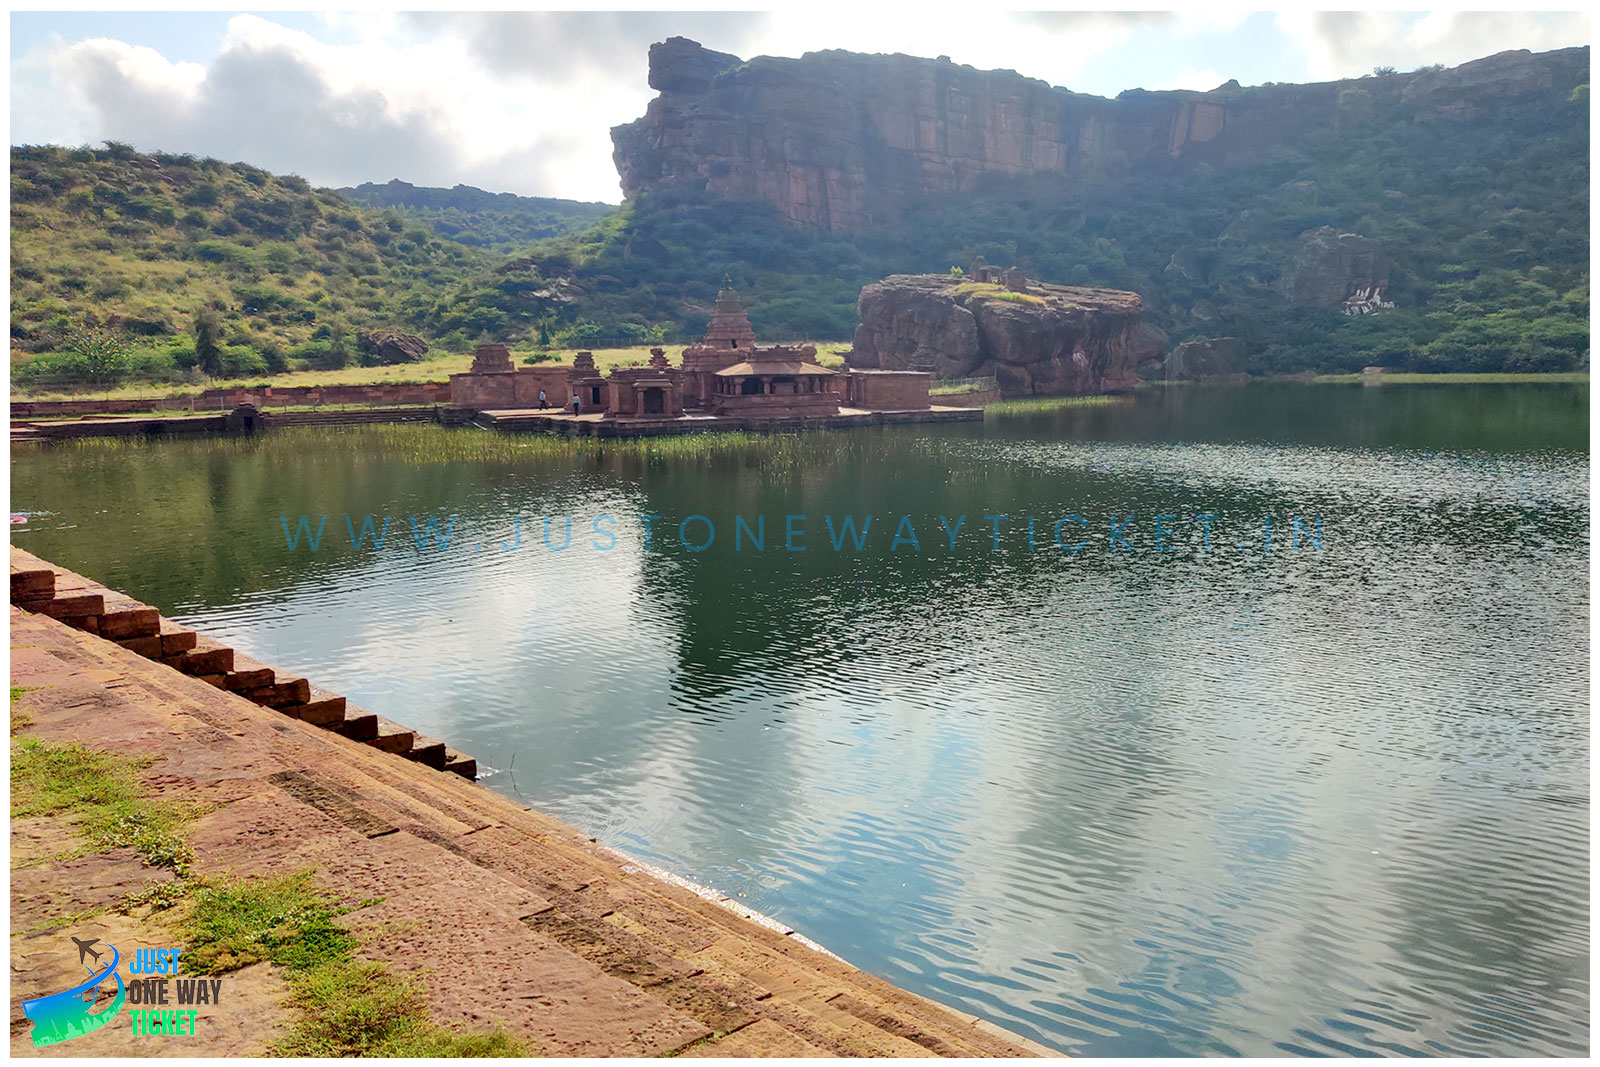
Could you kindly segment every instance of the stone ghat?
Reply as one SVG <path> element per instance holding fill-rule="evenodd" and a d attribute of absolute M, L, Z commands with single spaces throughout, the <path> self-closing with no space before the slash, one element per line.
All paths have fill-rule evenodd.
<path fill-rule="evenodd" d="M 371 747 L 432 768 L 475 780 L 477 771 L 476 759 L 448 749 L 443 742 L 423 736 L 348 702 L 345 697 L 313 687 L 306 678 L 274 669 L 160 615 L 156 609 L 12 546 L 10 560 L 11 603 L 18 608 L 55 619 L 71 627 L 90 633 L 249 701 Z"/>
<path fill-rule="evenodd" d="M 779 418 L 744 418 L 721 416 L 695 415 L 663 419 L 605 419 L 597 415 L 575 416 L 538 410 L 490 410 L 477 413 L 472 424 L 485 428 L 514 432 L 538 432 L 558 435 L 615 438 L 666 436 L 694 433 L 742 431 L 761 433 L 791 433 L 811 430 L 856 428 L 865 426 L 939 422 L 970 422 L 984 419 L 981 407 L 938 407 L 913 411 L 843 411 L 836 416 Z"/>
<path fill-rule="evenodd" d="M 272 711 L 47 616 L 11 607 L 13 733 L 55 745 L 74 743 L 150 762 L 142 777 L 149 799 L 194 812 L 185 829 L 198 878 L 274 878 L 311 872 L 318 890 L 349 905 L 338 921 L 362 944 L 361 957 L 413 978 L 429 1019 L 459 1032 L 484 1033 L 498 1026 L 534 1055 L 577 1057 L 1051 1056 L 1056 1054 L 968 1012 L 939 1006 L 820 951 L 785 925 L 609 850 L 582 832 L 455 775 L 438 774 Z M 84 976 L 62 926 L 100 933 L 131 958 L 135 949 L 172 946 L 171 925 L 139 908 L 119 910 L 116 903 L 172 883 L 173 871 L 143 864 L 130 848 L 59 858 L 76 842 L 61 818 L 12 820 L 12 1004 L 70 987 Z M 297 1021 L 280 970 L 264 963 L 227 976 L 228 990 L 180 1050 L 199 1058 L 268 1054 Z M 72 1041 L 72 1053 L 92 1057 L 129 1055 L 126 1028 L 111 1026 Z M 130 606 L 112 602 L 110 629 L 148 629 L 149 616 L 120 618 Z M 12 1027 L 12 1055 L 35 1054 L 19 1011 Z M 38 598 L 46 578 L 22 579 L 22 590 Z"/>

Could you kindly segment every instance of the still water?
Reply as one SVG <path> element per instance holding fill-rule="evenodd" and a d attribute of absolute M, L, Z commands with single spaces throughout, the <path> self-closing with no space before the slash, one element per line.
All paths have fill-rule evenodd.
<path fill-rule="evenodd" d="M 1128 401 L 969 424 L 808 435 L 698 453 L 636 446 L 572 450 L 549 441 L 420 427 L 288 432 L 253 440 L 74 445 L 13 451 L 13 509 L 40 513 L 15 542 L 157 605 L 169 614 L 479 757 L 490 786 L 780 918 L 867 970 L 1075 1054 L 1581 1054 L 1589 1048 L 1588 386 L 1289 386 L 1155 391 Z M 393 517 L 383 551 L 351 548 L 344 515 Z M 287 549 L 282 519 L 329 517 L 318 551 Z M 419 552 L 407 517 L 432 514 L 452 540 Z M 873 515 L 859 552 L 841 524 Z"/>

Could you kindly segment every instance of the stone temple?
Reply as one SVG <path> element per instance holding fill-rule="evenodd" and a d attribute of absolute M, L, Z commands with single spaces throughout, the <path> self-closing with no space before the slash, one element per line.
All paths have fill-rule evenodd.
<path fill-rule="evenodd" d="M 663 348 L 654 348 L 646 366 L 622 366 L 602 376 L 590 351 L 579 351 L 571 364 L 515 366 L 504 344 L 480 344 L 470 372 L 450 376 L 451 405 L 466 419 L 504 428 L 612 435 L 643 434 L 725 428 L 774 429 L 793 423 L 836 425 L 889 421 L 959 421 L 981 417 L 981 410 L 933 407 L 930 399 L 931 374 L 923 371 L 837 370 L 820 365 L 813 345 L 760 345 L 738 293 L 726 285 L 719 293 L 702 340 L 683 349 L 680 366 L 671 366 Z"/>

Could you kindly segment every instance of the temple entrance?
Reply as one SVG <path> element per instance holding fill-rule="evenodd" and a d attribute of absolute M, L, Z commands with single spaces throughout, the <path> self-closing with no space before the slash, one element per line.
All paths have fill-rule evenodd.
<path fill-rule="evenodd" d="M 664 413 L 665 405 L 664 391 L 659 388 L 648 388 L 643 391 L 642 408 L 643 413 L 649 415 L 659 415 Z"/>
<path fill-rule="evenodd" d="M 758 378 L 752 377 L 748 377 L 742 380 L 739 391 L 741 395 L 760 395 L 762 392 L 762 381 Z"/>

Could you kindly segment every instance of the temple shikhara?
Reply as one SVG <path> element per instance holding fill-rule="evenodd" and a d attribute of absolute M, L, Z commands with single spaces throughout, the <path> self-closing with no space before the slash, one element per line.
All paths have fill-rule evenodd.
<path fill-rule="evenodd" d="M 760 345 L 738 294 L 726 284 L 718 295 L 702 341 L 683 348 L 680 366 L 671 365 L 663 348 L 654 348 L 646 366 L 618 366 L 602 376 L 590 351 L 578 351 L 571 364 L 515 365 L 505 344 L 480 344 L 469 372 L 450 376 L 451 404 L 478 423 L 502 428 L 613 435 L 680 432 L 724 428 L 777 429 L 798 422 L 828 426 L 887 421 L 962 421 L 982 416 L 978 409 L 933 407 L 930 395 L 932 375 L 926 372 L 835 369 L 820 365 L 813 345 Z"/>

